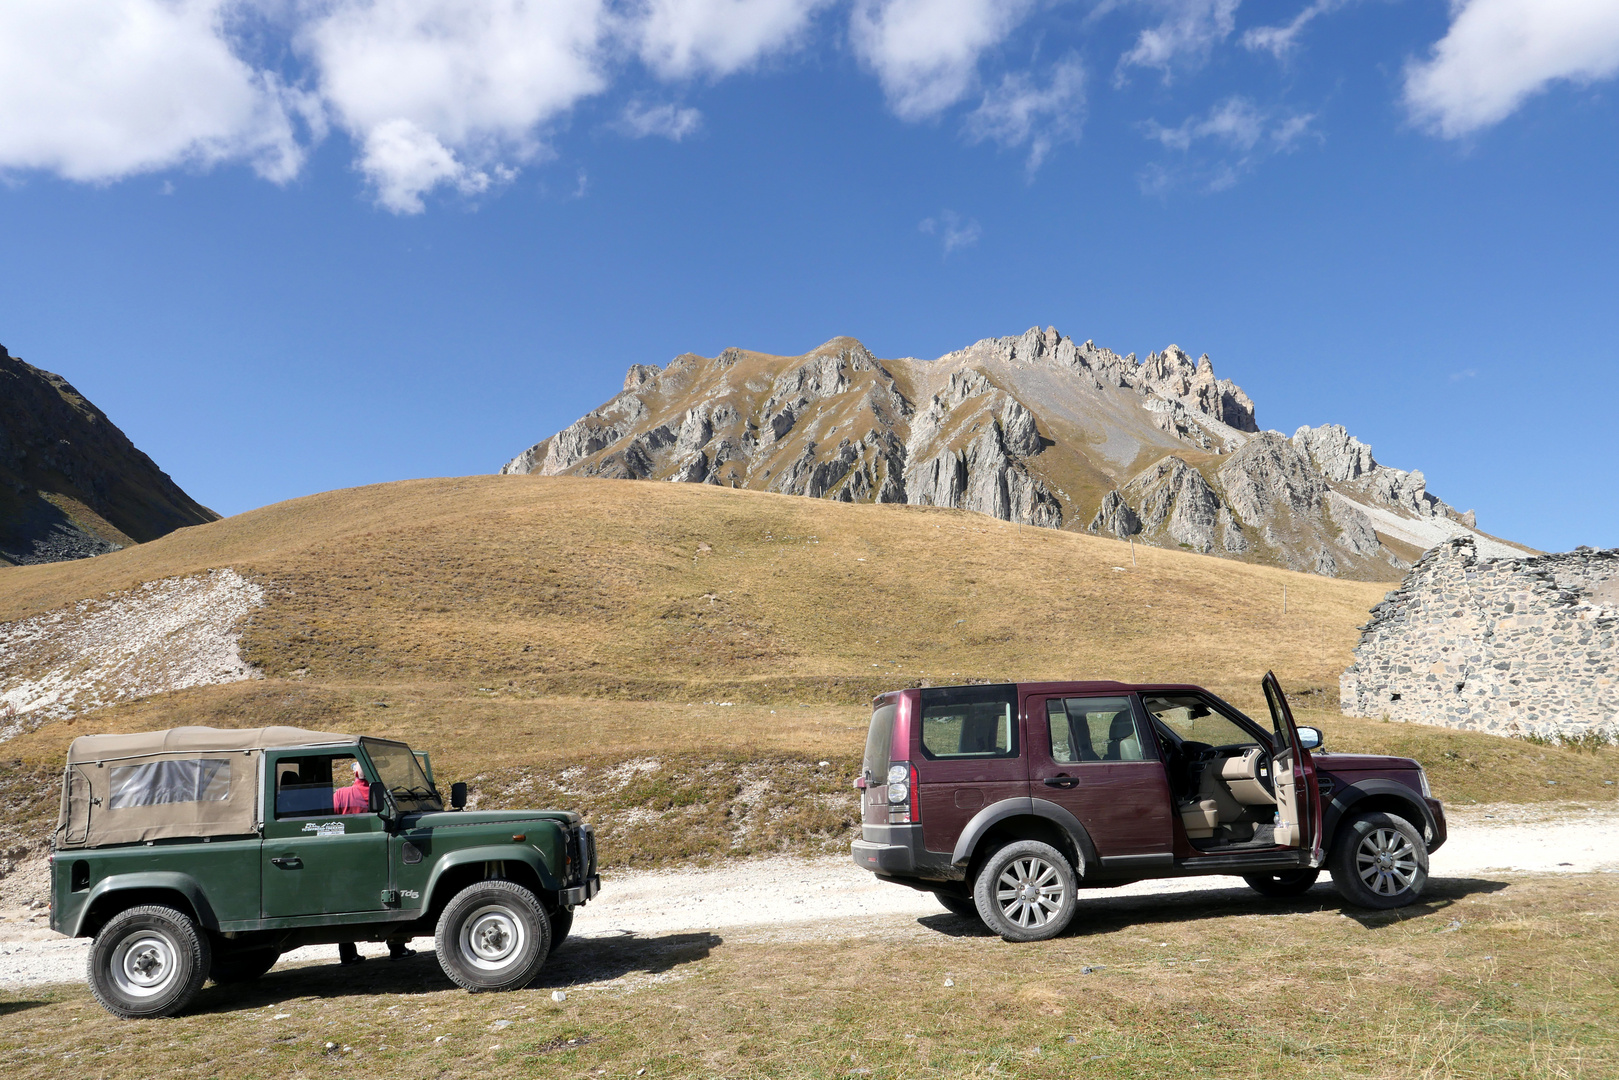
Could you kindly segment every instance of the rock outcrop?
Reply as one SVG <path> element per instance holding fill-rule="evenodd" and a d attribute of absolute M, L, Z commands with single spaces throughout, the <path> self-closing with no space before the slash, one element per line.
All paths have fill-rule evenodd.
<path fill-rule="evenodd" d="M 1399 589 L 1389 593 L 1363 628 L 1353 665 L 1340 676 L 1341 707 L 1346 714 L 1507 734 L 1576 737 L 1591 731 L 1612 738 L 1619 730 L 1619 548 L 1508 559 L 1480 558 L 1475 541 L 1461 536 L 1429 551 L 1412 569 Z"/>
<path fill-rule="evenodd" d="M 1141 360 L 1033 327 L 1019 336 L 987 339 L 933 361 L 878 359 L 852 338 L 837 338 L 803 356 L 786 357 L 729 349 L 712 359 L 686 354 L 662 368 L 631 365 L 619 396 L 508 462 L 502 473 L 609 477 L 729 485 L 830 499 L 953 507 L 1039 527 L 1070 528 L 1332 575 L 1388 579 L 1408 566 L 1404 558 L 1458 533 L 1476 534 L 1472 521 L 1428 494 L 1422 474 L 1386 468 L 1341 427 L 1302 428 L 1291 438 L 1258 429 L 1254 402 L 1230 380 L 1218 378 L 1207 355 L 1195 360 L 1174 344 Z M 1520 555 L 1522 551 L 1477 533 L 1478 542 Z"/>
<path fill-rule="evenodd" d="M 218 515 L 192 500 L 101 412 L 60 376 L 31 366 L 0 347 L 0 565 L 41 563 L 88 557 L 157 538 L 181 527 L 217 520 Z"/>

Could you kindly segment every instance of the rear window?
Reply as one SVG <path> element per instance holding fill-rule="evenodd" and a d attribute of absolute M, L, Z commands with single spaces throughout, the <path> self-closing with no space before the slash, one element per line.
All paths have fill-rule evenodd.
<path fill-rule="evenodd" d="M 871 782 L 883 783 L 889 768 L 893 727 L 897 713 L 897 704 L 891 703 L 877 707 L 872 716 L 863 762 L 864 774 Z"/>
<path fill-rule="evenodd" d="M 111 770 L 108 809 L 190 802 L 225 801 L 229 796 L 231 777 L 230 761 L 226 759 L 158 760 L 138 765 L 118 767 Z"/>
<path fill-rule="evenodd" d="M 987 686 L 983 687 L 956 687 L 922 691 L 921 740 L 925 756 L 937 760 L 949 760 L 1017 757 L 1019 753 L 1015 703 L 1015 686 Z"/>

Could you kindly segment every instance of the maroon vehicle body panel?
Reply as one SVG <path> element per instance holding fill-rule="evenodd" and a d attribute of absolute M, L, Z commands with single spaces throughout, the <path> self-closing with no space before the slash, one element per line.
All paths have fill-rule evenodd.
<path fill-rule="evenodd" d="M 1128 855 L 1163 854 L 1171 852 L 1173 804 L 1164 765 L 1157 757 L 1155 742 L 1148 746 L 1154 760 L 1056 762 L 1053 757 L 1046 701 L 1101 696 L 1128 698 L 1135 713 L 1139 737 L 1144 743 L 1152 739 L 1143 709 L 1133 695 L 1110 688 L 1095 690 L 1086 687 L 1025 694 L 1023 707 L 1028 735 L 1027 754 L 1031 795 L 1065 808 L 1083 824 L 1101 858 Z"/>
<path fill-rule="evenodd" d="M 908 730 L 911 761 L 917 765 L 919 802 L 924 848 L 929 851 L 949 853 L 966 826 L 980 810 L 1004 799 L 1029 797 L 1030 791 L 1027 756 L 1028 738 L 1028 720 L 1020 707 L 1017 723 L 1020 754 L 1014 757 L 952 761 L 928 759 L 923 753 L 921 723 L 911 723 Z M 915 713 L 920 714 L 920 697 L 918 693 Z"/>

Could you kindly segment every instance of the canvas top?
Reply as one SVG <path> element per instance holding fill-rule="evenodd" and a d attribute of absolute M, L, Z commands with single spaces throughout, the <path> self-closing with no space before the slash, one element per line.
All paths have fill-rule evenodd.
<path fill-rule="evenodd" d="M 294 746 L 357 742 L 357 737 L 349 734 L 314 731 L 285 726 L 274 726 L 252 729 L 227 729 L 199 726 L 186 726 L 155 732 L 82 736 L 73 740 L 68 751 L 68 765 L 178 753 L 241 752 Z"/>

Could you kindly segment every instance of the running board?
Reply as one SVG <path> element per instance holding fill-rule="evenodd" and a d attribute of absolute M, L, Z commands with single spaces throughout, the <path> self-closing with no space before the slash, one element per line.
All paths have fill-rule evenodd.
<path fill-rule="evenodd" d="M 1307 853 L 1296 850 L 1261 854 L 1241 853 L 1193 857 L 1181 860 L 1175 864 L 1177 872 L 1187 874 L 1225 873 L 1229 874 L 1282 869 L 1304 869 L 1307 864 Z"/>

